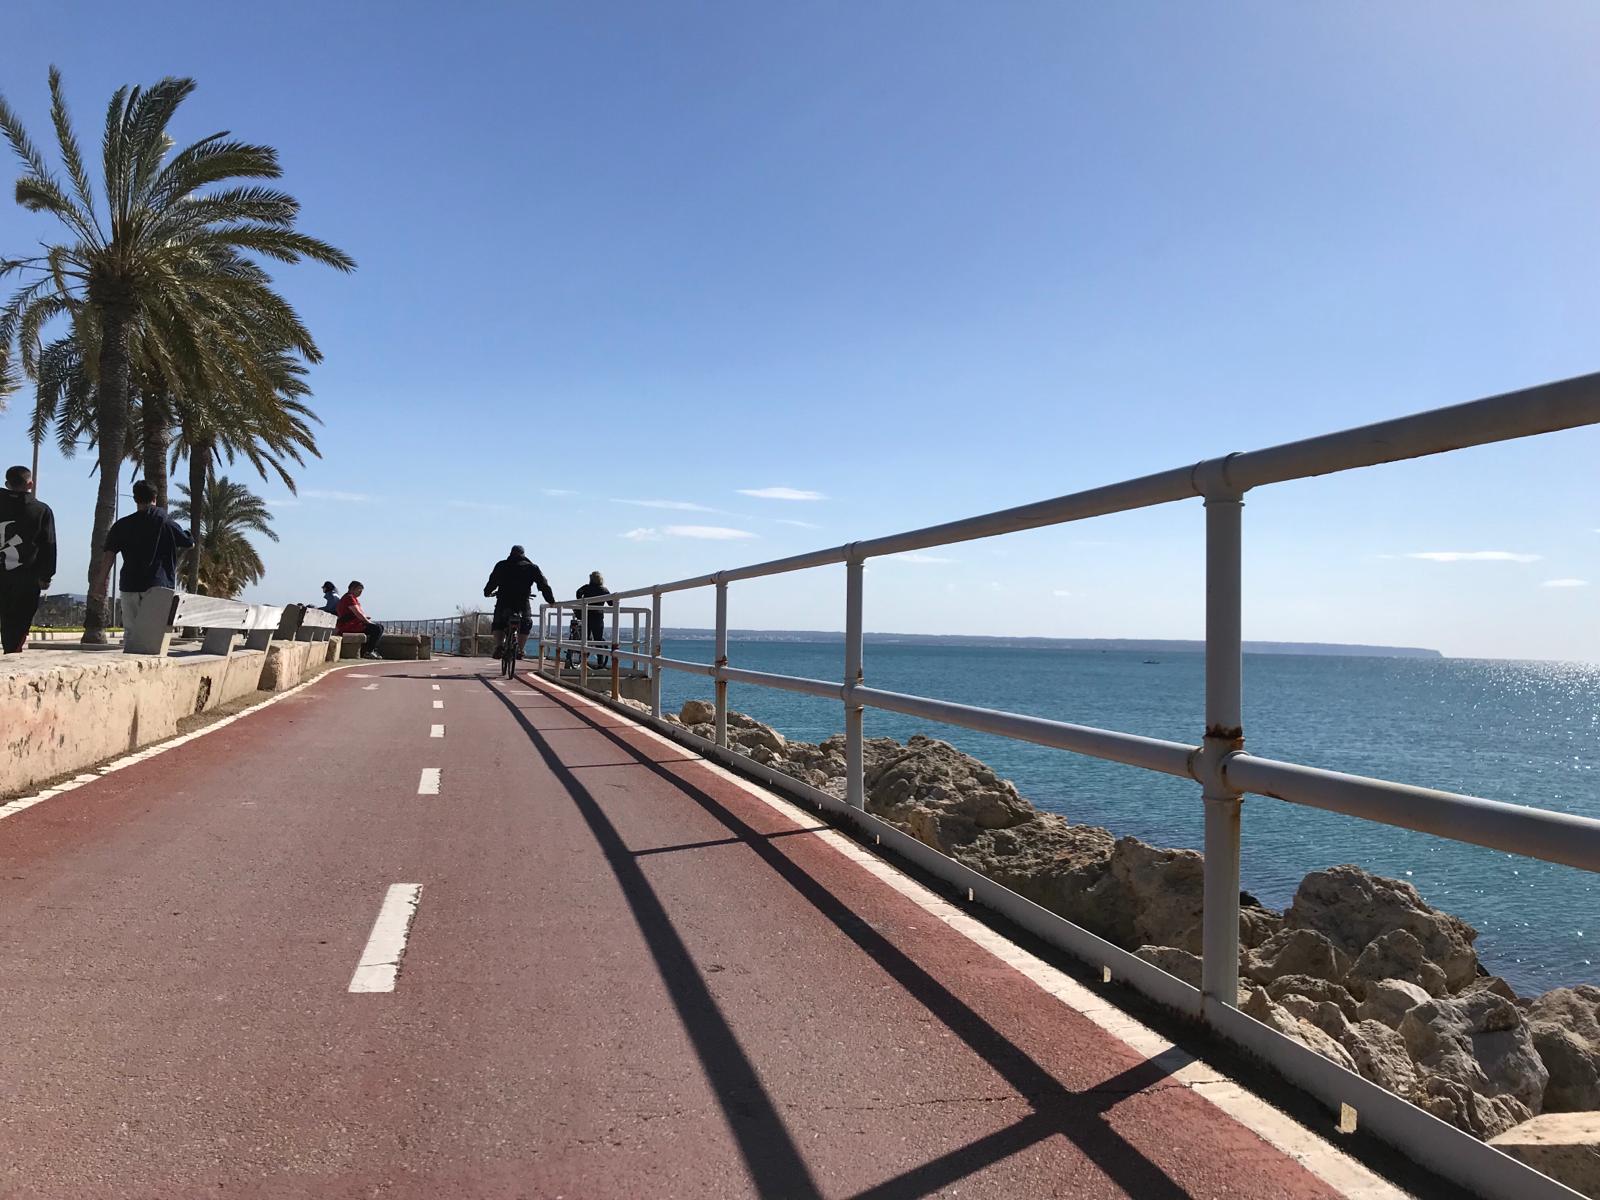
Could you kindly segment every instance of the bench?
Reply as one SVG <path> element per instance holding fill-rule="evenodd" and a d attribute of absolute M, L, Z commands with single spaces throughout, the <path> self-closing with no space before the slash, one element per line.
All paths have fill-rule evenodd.
<path fill-rule="evenodd" d="M 150 590 L 136 620 L 124 628 L 123 651 L 132 654 L 166 655 L 176 628 L 203 629 L 202 653 L 226 656 L 242 642 L 246 648 L 266 650 L 272 640 L 327 641 L 333 633 L 335 621 L 332 615 L 307 605 L 268 606 L 159 588 Z"/>

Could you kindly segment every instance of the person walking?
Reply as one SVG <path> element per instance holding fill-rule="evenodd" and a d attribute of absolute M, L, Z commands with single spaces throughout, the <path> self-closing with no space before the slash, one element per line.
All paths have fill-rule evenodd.
<path fill-rule="evenodd" d="M 592 571 L 589 577 L 589 582 L 576 592 L 576 599 L 581 600 L 591 600 L 610 595 L 600 571 Z M 605 612 L 599 608 L 588 608 L 587 613 L 587 640 L 591 642 L 604 640 L 605 632 Z M 595 670 L 604 670 L 609 664 L 609 657 L 599 653 Z M 611 606 L 615 606 L 616 602 L 611 600 Z"/>
<path fill-rule="evenodd" d="M 108 554 L 121 554 L 123 560 L 119 582 L 121 592 L 122 624 L 125 629 L 135 623 L 150 590 L 156 588 L 176 589 L 178 551 L 195 545 L 190 534 L 163 509 L 155 506 L 156 490 L 148 481 L 134 481 L 131 489 L 137 511 L 113 523 L 103 547 Z"/>
<path fill-rule="evenodd" d="M 331 581 L 325 581 L 322 586 L 323 600 L 320 610 L 337 616 L 340 597 L 335 584 Z"/>
<path fill-rule="evenodd" d="M 495 635 L 493 657 L 498 658 L 502 650 L 502 641 L 513 621 L 517 627 L 519 653 L 525 655 L 526 643 L 532 630 L 531 595 L 536 586 L 548 604 L 555 603 L 552 589 L 539 567 L 528 559 L 523 546 L 513 545 L 507 557 L 495 564 L 483 591 L 484 597 L 494 597 L 496 602 L 490 628 Z"/>
<path fill-rule="evenodd" d="M 7 469 L 4 488 L 0 490 L 0 653 L 19 653 L 26 648 L 29 631 L 43 592 L 48 588 L 58 563 L 53 510 L 32 496 L 33 478 L 29 468 L 19 465 Z"/>
<path fill-rule="evenodd" d="M 365 634 L 367 639 L 366 646 L 361 654 L 361 658 L 376 659 L 380 657 L 377 652 L 378 645 L 383 633 L 383 626 L 370 620 L 361 605 L 360 598 L 364 591 L 364 585 L 359 581 L 351 581 L 347 592 L 338 602 L 336 632 L 341 635 Z"/>

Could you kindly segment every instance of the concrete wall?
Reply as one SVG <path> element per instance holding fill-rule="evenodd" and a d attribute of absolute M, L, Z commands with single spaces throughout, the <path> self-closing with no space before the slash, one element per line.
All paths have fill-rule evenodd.
<path fill-rule="evenodd" d="M 327 642 L 273 642 L 268 650 L 237 649 L 229 656 L 186 653 L 168 657 L 124 654 L 115 650 L 103 651 L 36 649 L 0 660 L 0 797 L 23 792 L 49 779 L 70 774 L 174 735 L 181 719 L 237 701 L 259 689 L 284 691 L 323 669 L 329 647 Z"/>

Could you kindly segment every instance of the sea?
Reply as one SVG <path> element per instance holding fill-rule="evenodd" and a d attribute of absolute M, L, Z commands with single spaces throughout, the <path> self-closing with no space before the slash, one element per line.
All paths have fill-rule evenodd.
<path fill-rule="evenodd" d="M 1244 664 L 1244 724 L 1249 750 L 1267 757 L 1600 819 L 1600 667 L 1594 664 L 1429 658 L 1246 654 Z M 1462 917 L 1477 929 L 1480 959 L 1524 994 L 1600 980 L 1595 943 L 1600 940 L 1600 878 L 1591 873 L 1252 795 L 1243 812 L 1242 885 L 1262 902 L 1283 909 L 1305 873 L 1345 862 L 1414 884 L 1429 903 Z M 871 686 L 1194 744 L 1202 729 L 1204 659 L 1200 653 L 1099 651 L 869 643 L 864 670 Z M 866 735 L 904 739 L 917 732 L 940 738 L 987 763 L 1040 809 L 1162 846 L 1203 849 L 1203 815 L 1198 786 L 1183 779 L 924 720 L 867 709 Z M 729 704 L 794 739 L 816 742 L 843 729 L 839 704 L 763 687 L 733 684 Z M 730 645 L 730 664 L 754 670 L 832 680 L 842 678 L 843 652 L 840 642 L 734 641 Z M 663 677 L 663 704 L 673 712 L 690 697 L 711 699 L 711 680 L 670 669 Z M 667 640 L 667 656 L 709 663 L 711 641 Z"/>

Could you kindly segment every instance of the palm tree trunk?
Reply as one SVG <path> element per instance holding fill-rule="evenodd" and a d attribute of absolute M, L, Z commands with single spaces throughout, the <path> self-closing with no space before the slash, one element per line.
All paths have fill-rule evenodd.
<path fill-rule="evenodd" d="M 116 513 L 120 471 L 125 449 L 130 383 L 129 318 L 127 311 L 107 306 L 103 316 L 103 337 L 99 359 L 99 376 L 95 399 L 98 444 L 99 476 L 88 571 L 88 593 L 83 644 L 103 644 L 107 641 L 105 630 L 112 617 L 108 604 L 110 575 L 115 557 L 103 549 Z"/>
<path fill-rule="evenodd" d="M 200 566 L 203 547 L 203 527 L 201 519 L 201 512 L 204 505 L 204 496 L 214 450 L 210 441 L 191 442 L 189 461 L 189 499 L 191 518 L 190 533 L 195 545 L 189 552 L 188 590 L 193 593 L 200 592 Z"/>
<path fill-rule="evenodd" d="M 172 435 L 172 418 L 167 396 L 161 393 L 148 393 L 143 396 L 142 444 L 141 453 L 144 479 L 156 489 L 156 505 L 164 509 L 168 507 L 169 480 L 168 475 L 168 459 Z"/>

